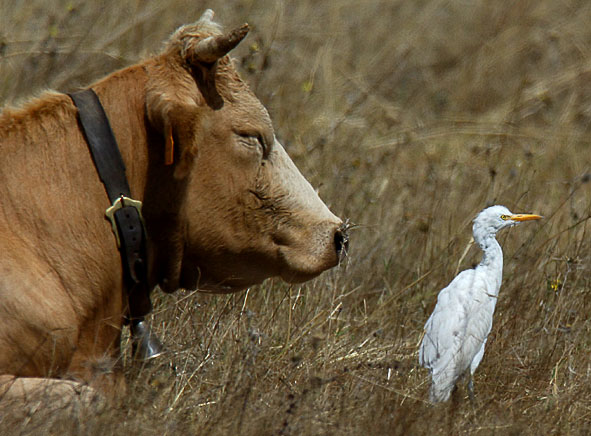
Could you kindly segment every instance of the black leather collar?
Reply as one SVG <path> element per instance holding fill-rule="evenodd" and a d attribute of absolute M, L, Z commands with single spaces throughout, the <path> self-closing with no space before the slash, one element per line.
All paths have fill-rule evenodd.
<path fill-rule="evenodd" d="M 99 176 L 104 185 L 111 204 L 106 213 L 107 218 L 111 221 L 122 259 L 126 287 L 128 292 L 129 306 L 129 317 L 132 321 L 141 319 L 151 311 L 150 292 L 147 280 L 146 234 L 141 213 L 141 202 L 133 200 L 127 180 L 124 163 L 107 117 L 98 97 L 92 89 L 87 89 L 79 92 L 68 94 L 78 109 L 79 120 L 96 168 Z"/>

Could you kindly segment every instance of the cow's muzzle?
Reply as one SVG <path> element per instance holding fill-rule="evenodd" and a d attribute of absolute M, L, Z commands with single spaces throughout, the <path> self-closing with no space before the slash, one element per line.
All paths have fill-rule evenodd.
<path fill-rule="evenodd" d="M 339 226 L 335 232 L 334 237 L 334 244 L 338 259 L 339 263 L 348 254 L 349 238 L 349 229 L 351 228 L 351 224 L 348 219 Z"/>

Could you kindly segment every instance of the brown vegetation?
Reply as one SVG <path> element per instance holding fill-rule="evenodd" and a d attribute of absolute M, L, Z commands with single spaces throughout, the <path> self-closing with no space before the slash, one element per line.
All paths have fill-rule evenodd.
<path fill-rule="evenodd" d="M 0 425 L 14 434 L 295 434 L 584 434 L 591 431 L 591 262 L 588 224 L 591 216 L 591 39 L 591 4 L 583 1 L 402 1 L 294 1 L 236 0 L 220 2 L 84 2 L 34 0 L 25 5 L 4 1 L 0 18 L 0 101 L 14 103 L 48 87 L 67 92 L 158 49 L 174 27 L 197 18 L 206 7 L 215 8 L 217 19 L 229 29 L 247 20 L 254 29 L 234 54 L 243 76 L 270 111 L 281 142 L 334 211 L 359 225 L 351 238 L 350 255 L 341 266 L 306 284 L 290 287 L 275 279 L 241 294 L 216 296 L 185 292 L 168 295 L 156 293 L 153 323 L 169 349 L 167 355 L 141 368 L 125 360 L 129 391 L 119 407 L 31 415 L 22 421 L 0 416 Z M 504 280 L 487 351 L 475 377 L 477 403 L 471 404 L 462 385 L 449 403 L 437 407 L 427 404 L 428 373 L 417 365 L 417 344 L 438 292 L 460 270 L 480 260 L 476 247 L 458 264 L 471 235 L 471 219 L 488 204 L 504 204 L 512 210 L 538 212 L 546 217 L 542 222 L 499 235 L 505 254 Z"/>

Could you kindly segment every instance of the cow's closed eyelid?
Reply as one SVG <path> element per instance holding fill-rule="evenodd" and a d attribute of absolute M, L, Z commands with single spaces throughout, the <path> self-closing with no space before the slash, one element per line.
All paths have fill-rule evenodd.
<path fill-rule="evenodd" d="M 268 155 L 268 147 L 264 138 L 262 134 L 255 133 L 251 133 L 235 132 L 238 137 L 240 138 L 240 142 L 249 147 L 260 146 L 264 156 Z"/>

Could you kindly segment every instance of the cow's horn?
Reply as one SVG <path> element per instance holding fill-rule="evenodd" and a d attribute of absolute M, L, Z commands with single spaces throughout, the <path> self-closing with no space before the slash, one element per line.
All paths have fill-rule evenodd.
<path fill-rule="evenodd" d="M 214 11 L 211 9 L 207 9 L 202 15 L 199 20 L 199 21 L 203 21 L 207 20 L 208 21 L 212 21 L 214 17 Z"/>
<path fill-rule="evenodd" d="M 198 42 L 191 50 L 191 60 L 206 63 L 213 63 L 225 55 L 239 44 L 241 40 L 245 37 L 249 30 L 249 26 L 246 23 L 241 26 L 224 35 L 210 36 Z"/>

